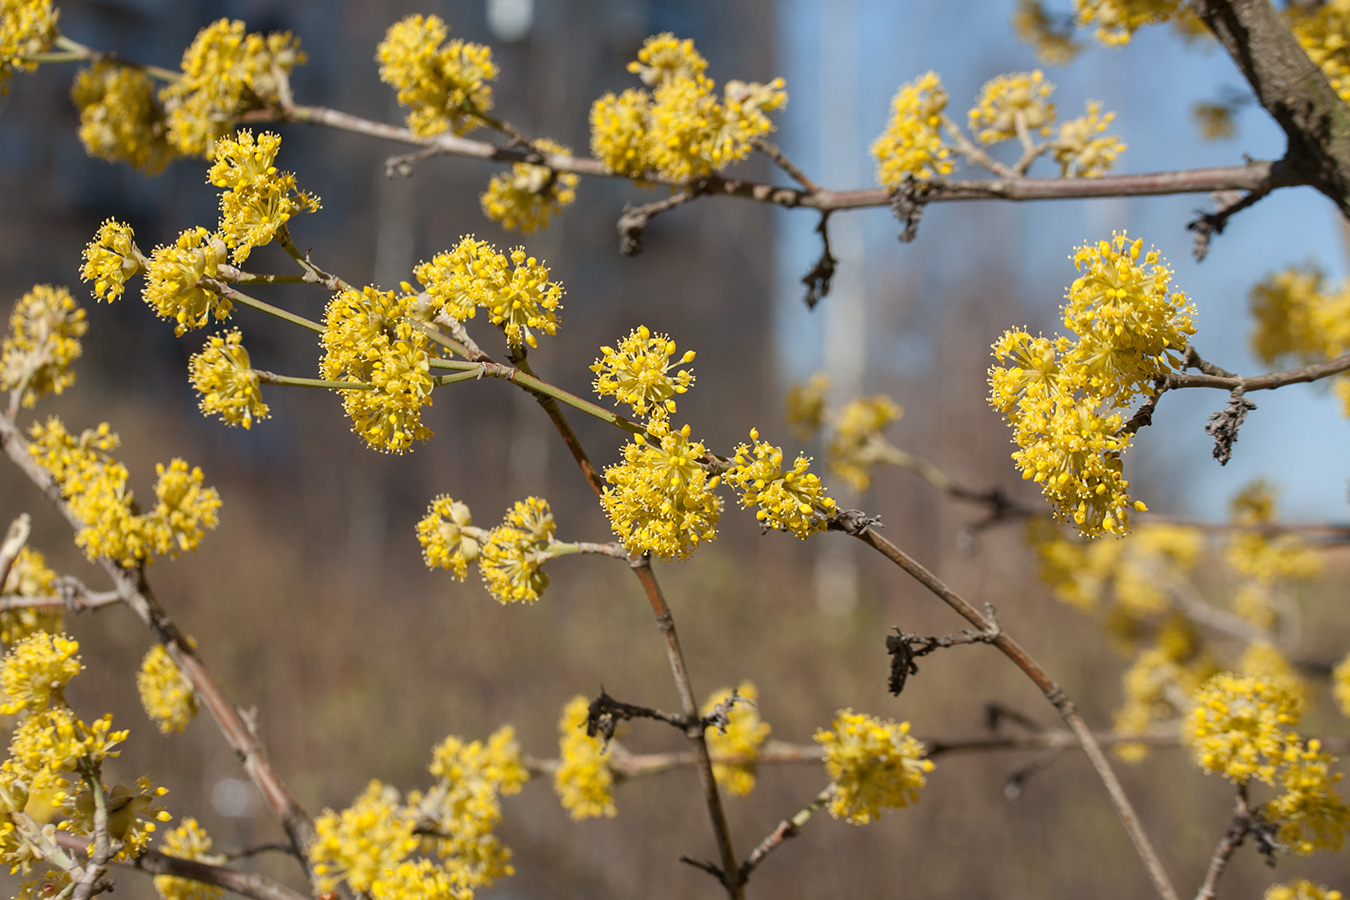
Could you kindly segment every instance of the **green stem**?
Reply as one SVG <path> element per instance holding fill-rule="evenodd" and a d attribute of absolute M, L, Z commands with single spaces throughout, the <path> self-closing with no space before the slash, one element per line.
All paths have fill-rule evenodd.
<path fill-rule="evenodd" d="M 462 371 L 452 375 L 434 376 L 431 380 L 438 386 L 463 382 L 468 381 L 478 380 L 482 377 L 481 367 L 476 366 L 474 371 Z"/>
<path fill-rule="evenodd" d="M 296 325 L 303 327 L 320 334 L 325 332 L 324 326 L 307 318 L 287 311 L 252 297 L 237 290 L 225 283 L 206 278 L 217 292 L 228 299 L 259 310 Z"/>
<path fill-rule="evenodd" d="M 415 320 L 410 320 L 426 334 L 435 343 L 455 354 L 466 358 L 472 355 L 468 348 L 461 343 L 446 335 L 431 325 Z M 474 365 L 472 362 L 467 365 Z"/>
<path fill-rule="evenodd" d="M 105 61 L 128 68 L 140 70 L 153 77 L 165 81 L 171 81 L 181 78 L 182 72 L 123 59 L 110 52 L 97 50 L 82 44 L 62 34 L 55 39 L 54 44 L 66 53 L 44 53 L 22 58 L 38 62 L 64 62 Z"/>
<path fill-rule="evenodd" d="M 645 433 L 645 427 L 639 424 L 541 380 L 519 368 L 501 364 L 485 363 L 482 367 L 484 376 L 504 378 L 534 393 L 552 398 L 602 421 L 634 434 Z"/>
<path fill-rule="evenodd" d="M 604 555 L 621 559 L 627 561 L 629 557 L 628 551 L 617 543 L 575 542 L 556 542 L 548 545 L 548 552 L 551 557 L 578 554 Z"/>
<path fill-rule="evenodd" d="M 253 369 L 262 384 L 270 384 L 340 390 L 355 390 L 368 391 L 377 389 L 374 384 L 358 382 L 343 382 L 282 375 L 268 371 Z"/>
<path fill-rule="evenodd" d="M 461 360 L 448 360 L 437 358 L 433 358 L 428 361 L 432 368 L 444 369 L 458 371 L 478 371 L 481 367 L 480 363 Z"/>

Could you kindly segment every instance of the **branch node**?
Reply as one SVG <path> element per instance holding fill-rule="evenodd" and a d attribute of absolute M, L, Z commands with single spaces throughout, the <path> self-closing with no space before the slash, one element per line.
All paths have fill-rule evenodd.
<path fill-rule="evenodd" d="M 1233 389 L 1228 405 L 1222 410 L 1211 415 L 1204 431 L 1215 439 L 1213 457 L 1222 465 L 1226 465 L 1231 458 L 1232 448 L 1238 437 L 1238 432 L 1246 417 L 1247 413 L 1256 409 L 1256 404 L 1245 397 L 1243 387 L 1239 385 Z"/>
<path fill-rule="evenodd" d="M 901 184 L 892 190 L 890 201 L 890 209 L 903 226 L 898 238 L 901 243 L 909 243 L 915 239 L 920 219 L 931 195 L 944 185 L 940 179 L 917 179 L 911 174 L 907 174 Z"/>
<path fill-rule="evenodd" d="M 993 643 L 1001 633 L 992 604 L 986 604 L 986 615 L 990 624 L 982 630 L 967 629 L 957 634 L 940 636 L 924 636 L 906 633 L 896 627 L 895 634 L 886 637 L 887 653 L 893 657 L 888 688 L 892 694 L 898 696 L 902 691 L 909 676 L 918 673 L 917 658 L 927 655 L 937 649 L 972 643 Z"/>
<path fill-rule="evenodd" d="M 827 526 L 827 530 L 840 531 L 856 536 L 869 529 L 883 527 L 879 516 L 872 516 L 860 510 L 846 509 L 837 511 L 830 519 Z"/>

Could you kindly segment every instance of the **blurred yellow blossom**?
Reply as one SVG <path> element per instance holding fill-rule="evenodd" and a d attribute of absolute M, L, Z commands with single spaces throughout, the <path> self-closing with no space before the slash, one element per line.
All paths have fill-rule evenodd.
<path fill-rule="evenodd" d="M 614 817 L 617 812 L 613 797 L 614 776 L 608 764 L 609 749 L 601 737 L 587 735 L 589 703 L 584 696 L 574 696 L 565 706 L 559 724 L 561 761 L 554 777 L 554 786 L 563 806 L 574 820 L 601 816 Z"/>
<path fill-rule="evenodd" d="M 1048 99 L 1055 86 L 1045 80 L 1040 69 L 1027 73 L 1015 73 L 999 76 L 985 83 L 975 105 L 968 114 L 969 126 L 981 143 L 990 144 L 1009 139 L 1019 138 L 1029 141 L 1033 135 L 1048 135 L 1055 120 L 1055 106 Z"/>
<path fill-rule="evenodd" d="M 704 731 L 709 753 L 714 757 L 725 756 L 747 758 L 747 762 L 729 763 L 713 762 L 713 775 L 731 796 L 742 796 L 751 792 L 755 785 L 757 768 L 753 760 L 758 756 L 761 747 L 771 731 L 771 726 L 761 720 L 757 706 L 758 692 L 754 684 L 744 680 L 736 690 L 738 700 L 726 713 L 727 722 L 724 727 L 711 727 Z M 733 690 L 724 688 L 713 693 L 700 711 L 705 718 L 720 704 L 727 703 Z"/>
<path fill-rule="evenodd" d="M 878 159 L 877 181 L 886 187 L 895 189 L 909 176 L 926 179 L 952 172 L 951 150 L 943 144 L 941 132 L 943 114 L 949 97 L 936 73 L 930 71 L 919 78 L 902 86 L 892 100 L 892 113 L 885 130 L 872 145 L 871 152 Z"/>
<path fill-rule="evenodd" d="M 1086 115 L 1062 123 L 1053 145 L 1053 156 L 1060 165 L 1062 177 L 1094 177 L 1102 175 L 1113 167 L 1117 157 L 1128 148 L 1116 136 L 1104 133 L 1116 116 L 1114 112 L 1102 113 L 1102 104 L 1097 101 L 1088 101 Z"/>
<path fill-rule="evenodd" d="M 1084 28 L 1096 26 L 1095 36 L 1100 43 L 1106 46 L 1115 46 L 1127 44 L 1136 30 L 1146 25 L 1165 22 L 1179 14 L 1182 4 L 1179 0 L 1075 0 L 1079 26 Z"/>
<path fill-rule="evenodd" d="M 824 747 L 826 768 L 834 782 L 835 789 L 830 805 L 831 814 L 855 824 L 866 824 L 881 816 L 883 808 L 904 808 L 917 801 L 918 793 L 926 784 L 926 774 L 934 768 L 932 761 L 924 757 L 924 745 L 909 735 L 909 722 L 898 723 L 845 709 L 837 712 L 831 730 L 817 729 L 814 740 Z"/>
<path fill-rule="evenodd" d="M 211 854 L 213 841 L 195 818 L 186 817 L 180 820 L 179 824 L 164 835 L 160 848 L 164 855 L 219 865 L 225 861 L 224 857 Z M 161 875 L 154 878 L 155 889 L 164 900 L 217 900 L 225 893 L 221 887 L 190 879 Z"/>
<path fill-rule="evenodd" d="M 885 429 L 903 416 L 903 409 L 885 394 L 851 399 L 839 413 L 833 424 L 833 431 L 828 444 L 830 470 L 846 481 L 857 491 L 865 491 L 870 484 L 871 467 L 881 461 L 894 460 L 895 450 L 881 434 Z"/>
<path fill-rule="evenodd" d="M 1072 21 L 1055 21 L 1039 0 L 1020 0 L 1012 18 L 1012 25 L 1019 40 L 1031 46 L 1040 61 L 1048 65 L 1063 65 L 1073 60 L 1083 48 L 1073 37 Z"/>
<path fill-rule="evenodd" d="M 437 16 L 410 15 L 391 26 L 378 46 L 376 58 L 380 64 L 379 79 L 397 89 L 398 103 L 411 108 L 406 124 L 415 134 L 424 138 L 450 130 L 460 136 L 484 123 L 482 117 L 494 107 L 490 83 L 498 76 L 498 66 L 493 62 L 490 47 L 457 39 L 444 43 L 450 28 Z"/>
<path fill-rule="evenodd" d="M 155 644 L 143 658 L 137 677 L 137 686 L 142 704 L 148 716 L 164 734 L 176 731 L 182 731 L 198 711 L 196 696 L 191 684 L 171 657 L 163 644 Z"/>
<path fill-rule="evenodd" d="M 1320 741 L 1309 740 L 1306 748 L 1297 748 L 1279 782 L 1285 792 L 1262 808 L 1264 818 L 1279 825 L 1277 836 L 1280 843 L 1296 854 L 1309 855 L 1319 849 L 1339 852 L 1343 847 L 1346 834 L 1350 827 L 1350 808 L 1333 786 L 1341 780 L 1342 774 L 1330 772 L 1330 766 L 1336 762 L 1335 758 L 1321 752 Z"/>
<path fill-rule="evenodd" d="M 367 891 L 383 871 L 393 868 L 418 848 L 421 840 L 414 834 L 415 820 L 403 806 L 397 790 L 373 779 L 348 808 L 340 811 L 328 809 L 314 819 L 315 838 L 310 847 L 309 856 L 319 891 L 332 891 L 342 882 L 355 892 Z"/>
<path fill-rule="evenodd" d="M 1305 879 L 1298 879 L 1287 884 L 1272 885 L 1264 894 L 1263 900 L 1344 900 L 1341 892 L 1314 883 Z"/>
<path fill-rule="evenodd" d="M 1300 711 L 1297 698 L 1278 681 L 1254 676 L 1243 676 L 1225 672 L 1214 676 L 1204 683 L 1194 695 L 1195 706 L 1188 735 L 1198 763 L 1206 770 L 1220 773 L 1236 784 L 1246 784 L 1253 778 L 1274 785 L 1278 768 L 1298 749 L 1298 735 L 1291 729 L 1298 724 Z"/>
<path fill-rule="evenodd" d="M 479 199 L 484 213 L 490 220 L 498 222 L 507 230 L 518 230 L 524 233 L 547 227 L 550 216 L 558 214 L 575 200 L 579 175 L 567 172 L 560 172 L 543 165 L 528 163 L 515 163 L 510 172 L 492 176 L 486 191 Z M 570 155 L 572 150 L 547 139 L 532 142 L 532 148 L 539 153 Z"/>
<path fill-rule="evenodd" d="M 3 593 L 8 596 L 29 597 L 52 597 L 57 592 L 57 575 L 46 565 L 43 554 L 28 547 L 21 547 L 3 584 Z M 62 630 L 63 612 L 61 607 L 36 608 L 22 607 L 0 612 L 0 642 L 8 647 L 36 632 L 56 633 Z"/>
<path fill-rule="evenodd" d="M 13 71 L 34 71 L 38 64 L 26 61 L 22 58 L 48 51 L 59 34 L 57 28 L 58 10 L 54 9 L 51 0 L 3 0 L 0 4 L 0 96 L 7 92 L 9 79 Z"/>
<path fill-rule="evenodd" d="M 824 422 L 826 414 L 826 395 L 830 385 L 830 379 L 822 373 L 814 373 L 807 382 L 793 385 L 789 390 L 786 400 L 787 410 L 787 422 L 794 435 L 803 440 L 809 440 L 819 431 Z"/>
<path fill-rule="evenodd" d="M 80 339 L 88 329 L 84 311 L 76 304 L 66 288 L 47 285 L 36 285 L 15 304 L 10 317 L 10 328 L 3 341 L 3 354 L 0 358 L 0 389 L 21 391 L 22 405 L 31 409 L 39 398 L 49 393 L 59 394 L 76 380 L 69 365 L 82 354 Z"/>
<path fill-rule="evenodd" d="M 154 81 L 141 69 L 101 60 L 78 72 L 70 94 L 80 114 L 79 138 L 90 156 L 111 161 L 124 161 L 150 175 L 158 175 L 177 154 L 167 139 L 164 111 L 157 101 Z"/>

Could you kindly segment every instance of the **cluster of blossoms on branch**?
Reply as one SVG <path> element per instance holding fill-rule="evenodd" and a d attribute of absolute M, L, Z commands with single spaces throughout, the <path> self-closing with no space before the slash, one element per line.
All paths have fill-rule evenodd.
<path fill-rule="evenodd" d="M 767 115 L 788 102 L 782 78 L 766 83 L 727 81 L 720 102 L 715 93 L 716 84 L 704 74 L 708 64 L 691 42 L 665 33 L 648 38 L 629 68 L 649 89 L 629 89 L 618 95 L 609 92 L 594 103 L 590 113 L 592 153 L 613 172 L 638 178 L 652 171 L 679 182 L 704 177 L 750 155 L 753 141 L 774 129 Z"/>
<path fill-rule="evenodd" d="M 1250 291 L 1250 306 L 1254 319 L 1250 342 L 1257 356 L 1268 364 L 1291 360 L 1304 364 L 1318 362 L 1350 351 L 1350 282 L 1331 287 L 1317 268 L 1309 266 L 1286 269 L 1268 277 Z M 1346 415 L 1350 417 L 1350 376 L 1337 375 L 1332 382 L 1332 390 L 1341 401 Z"/>
<path fill-rule="evenodd" d="M 826 449 L 829 469 L 857 492 L 865 491 L 871 485 L 872 471 L 878 465 L 915 466 L 914 458 L 894 446 L 882 433 L 892 424 L 901 419 L 905 411 L 888 396 L 883 394 L 850 399 L 837 409 L 832 409 L 826 400 L 831 381 L 823 373 L 816 373 L 807 382 L 792 386 L 787 395 L 787 421 L 794 433 L 804 439 L 812 438 L 824 428 L 827 432 Z"/>
<path fill-rule="evenodd" d="M 38 630 L 12 644 L 0 664 L 1 714 L 22 716 L 11 732 L 7 757 L 0 766 L 0 860 L 24 877 L 23 898 L 49 897 L 86 873 L 81 859 L 58 843 L 58 831 L 90 838 L 90 856 L 98 842 L 110 841 L 108 859 L 127 861 L 140 855 L 149 843 L 158 823 L 171 818 L 157 803 L 166 791 L 141 777 L 133 784 L 106 785 L 101 772 L 104 761 L 117 756 L 129 732 L 113 730 L 110 714 L 88 723 L 78 716 L 65 700 L 65 687 L 83 668 L 78 656 L 78 644 L 63 634 Z"/>
<path fill-rule="evenodd" d="M 949 97 L 938 75 L 931 71 L 902 86 L 893 98 L 891 115 L 884 133 L 873 143 L 872 152 L 878 161 L 877 180 L 886 187 L 897 188 L 910 178 L 931 178 L 952 173 L 956 156 L 965 156 L 968 161 L 1001 174 L 1026 171 L 1039 155 L 1050 154 L 1060 165 L 1062 176 L 1093 177 L 1109 171 L 1126 146 L 1106 130 L 1114 119 L 1114 113 L 1103 113 L 1100 102 L 1088 101 L 1086 115 L 1060 123 L 1055 135 L 1056 108 L 1049 98 L 1055 87 L 1038 71 L 1001 75 L 985 83 L 974 107 L 968 112 L 968 125 L 980 143 L 988 146 L 1015 139 L 1022 149 L 1022 157 L 1010 171 L 978 150 L 945 112 Z"/>
<path fill-rule="evenodd" d="M 1141 241 L 1117 232 L 1111 240 L 1080 246 L 1072 259 L 1080 275 L 1072 284 L 1062 309 L 1064 325 L 1078 337 L 1036 338 L 1021 330 L 1010 330 L 994 344 L 994 356 L 1001 364 L 990 368 L 991 404 L 1009 420 L 1019 449 L 1012 456 L 1024 478 L 1039 483 L 1057 518 L 1074 523 L 1085 536 L 1128 531 L 1128 508 L 1144 509 L 1142 502 L 1130 503 L 1120 461 L 1132 438 L 1123 413 L 1141 396 L 1150 396 L 1157 378 L 1179 369 L 1189 336 L 1194 332 L 1194 309 L 1182 292 L 1171 290 L 1171 273 L 1154 249 L 1143 254 Z"/>

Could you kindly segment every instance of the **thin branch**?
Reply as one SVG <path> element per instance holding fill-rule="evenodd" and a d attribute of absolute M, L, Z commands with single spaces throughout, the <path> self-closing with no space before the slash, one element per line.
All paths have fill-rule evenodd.
<path fill-rule="evenodd" d="M 801 169 L 791 162 L 777 145 L 763 138 L 754 138 L 750 143 L 752 147 L 765 155 L 776 165 L 808 191 L 818 191 L 818 187 Z"/>
<path fill-rule="evenodd" d="M 831 250 L 828 227 L 829 212 L 823 212 L 815 231 L 821 236 L 822 246 L 821 256 L 801 280 L 807 289 L 805 300 L 808 310 L 813 309 L 830 291 L 833 277 L 836 271 L 837 261 Z"/>
<path fill-rule="evenodd" d="M 14 519 L 7 530 L 4 540 L 0 547 L 0 591 L 7 582 L 12 568 L 31 533 L 31 518 L 27 513 L 23 513 Z"/>
<path fill-rule="evenodd" d="M 740 866 L 740 874 L 742 881 L 747 880 L 750 874 L 764 859 L 770 853 L 796 834 L 833 795 L 834 787 L 832 784 L 820 792 L 810 804 L 792 816 L 781 821 L 775 829 L 759 843 Z"/>
<path fill-rule="evenodd" d="M 704 193 L 700 181 L 668 198 L 636 206 L 626 205 L 616 224 L 620 239 L 620 253 L 626 256 L 634 256 L 640 254 L 643 248 L 643 240 L 645 229 L 651 219 L 660 214 L 689 202 Z"/>
<path fill-rule="evenodd" d="M 1254 816 L 1248 802 L 1246 785 L 1238 785 L 1233 817 L 1223 837 L 1216 846 L 1205 878 L 1196 895 L 1195 900 L 1213 900 L 1217 893 L 1217 882 L 1238 846 L 1242 844 L 1254 825 Z"/>
<path fill-rule="evenodd" d="M 1074 705 L 1062 689 L 1041 665 L 1003 629 L 990 641 L 1036 684 L 1075 736 L 1093 768 L 1102 782 L 1158 893 L 1165 900 L 1177 900 L 1177 894 L 1113 769 Z M 844 530 L 879 552 L 918 581 L 981 631 L 993 631 L 998 626 L 905 552 L 878 534 L 870 523 L 858 527 L 849 517 L 841 516 L 831 523 L 831 529 Z"/>

